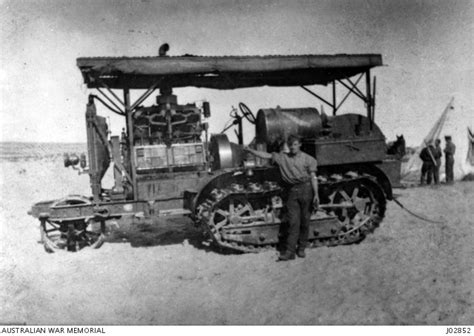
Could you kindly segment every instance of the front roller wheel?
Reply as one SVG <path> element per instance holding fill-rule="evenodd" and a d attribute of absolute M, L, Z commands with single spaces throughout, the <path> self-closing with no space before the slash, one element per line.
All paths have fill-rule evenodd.
<path fill-rule="evenodd" d="M 87 247 L 92 248 L 98 248 L 102 246 L 105 240 L 105 219 L 97 221 L 90 217 L 82 217 L 66 219 L 53 219 L 40 217 L 40 229 L 41 237 L 45 250 L 50 253 L 57 251 L 68 251 L 77 252 Z M 58 207 L 84 205 L 90 205 L 91 201 L 87 197 L 76 195 L 71 195 L 54 202 L 50 207 Z"/>
<path fill-rule="evenodd" d="M 105 222 L 99 223 L 92 220 L 80 220 L 57 222 L 51 221 L 47 219 L 42 219 L 40 227 L 41 239 L 45 249 L 49 253 L 53 253 L 57 251 L 65 251 L 76 252 L 88 247 L 96 249 L 101 247 L 105 240 Z"/>

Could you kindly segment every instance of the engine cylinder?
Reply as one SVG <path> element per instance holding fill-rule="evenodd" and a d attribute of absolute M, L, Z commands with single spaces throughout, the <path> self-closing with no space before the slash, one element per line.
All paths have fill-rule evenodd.
<path fill-rule="evenodd" d="M 262 109 L 258 111 L 256 121 L 256 132 L 257 142 L 264 143 L 270 146 L 274 145 L 276 141 L 285 140 L 292 134 L 298 135 L 302 138 L 316 138 L 322 128 L 322 121 L 319 112 L 314 108 L 303 108 L 285 109 L 277 108 L 275 109 Z"/>

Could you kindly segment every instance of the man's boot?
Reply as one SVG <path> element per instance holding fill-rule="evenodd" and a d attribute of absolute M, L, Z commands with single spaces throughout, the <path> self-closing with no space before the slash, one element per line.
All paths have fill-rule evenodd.
<path fill-rule="evenodd" d="M 298 248 L 296 254 L 297 256 L 301 258 L 305 258 L 306 256 L 305 249 L 303 248 Z"/>
<path fill-rule="evenodd" d="M 279 258 L 278 259 L 279 261 L 283 261 L 294 260 L 295 258 L 295 253 L 293 252 L 287 251 L 285 252 L 280 254 Z"/>

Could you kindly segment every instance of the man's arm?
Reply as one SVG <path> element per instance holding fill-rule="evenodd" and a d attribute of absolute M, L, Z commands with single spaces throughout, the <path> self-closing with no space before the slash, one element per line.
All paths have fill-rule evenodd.
<path fill-rule="evenodd" d="M 444 149 L 445 154 L 448 155 L 454 155 L 455 151 L 455 145 L 453 144 L 451 145 L 446 145 L 446 147 Z"/>
<path fill-rule="evenodd" d="M 420 159 L 423 161 L 427 161 L 429 160 L 428 156 L 429 154 L 427 152 L 427 147 L 424 147 L 421 151 L 419 155 Z"/>
<path fill-rule="evenodd" d="M 244 146 L 244 150 L 251 153 L 252 154 L 260 158 L 265 159 L 272 159 L 272 154 L 267 152 L 259 151 L 252 149 L 246 146 L 245 148 Z"/>
<path fill-rule="evenodd" d="M 317 209 L 319 206 L 318 184 L 317 175 L 316 176 L 317 167 L 317 160 L 314 158 L 308 155 L 306 155 L 306 162 L 307 168 L 310 174 L 310 180 L 312 187 L 314 195 L 313 196 L 313 208 Z"/>
<path fill-rule="evenodd" d="M 311 183 L 313 190 L 314 195 L 313 198 L 313 207 L 317 209 L 319 206 L 318 184 L 318 182 L 317 177 L 315 172 L 311 172 L 310 174 L 311 178 Z"/>

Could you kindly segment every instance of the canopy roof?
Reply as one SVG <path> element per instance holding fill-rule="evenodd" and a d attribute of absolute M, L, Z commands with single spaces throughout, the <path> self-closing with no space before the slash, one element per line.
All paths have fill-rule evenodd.
<path fill-rule="evenodd" d="M 382 57 L 378 54 L 359 54 L 353 55 L 340 54 L 336 55 L 306 55 L 284 56 L 234 56 L 212 57 L 205 56 L 145 57 L 105 57 L 77 58 L 77 65 L 81 71 L 86 85 L 90 88 L 102 87 L 106 85 L 112 88 L 149 89 L 152 85 L 175 87 L 198 87 L 218 89 L 230 89 L 263 86 L 290 86 L 311 85 L 315 84 L 326 85 L 334 80 L 347 78 L 366 71 L 373 67 L 382 65 Z"/>

